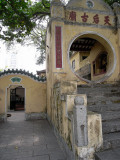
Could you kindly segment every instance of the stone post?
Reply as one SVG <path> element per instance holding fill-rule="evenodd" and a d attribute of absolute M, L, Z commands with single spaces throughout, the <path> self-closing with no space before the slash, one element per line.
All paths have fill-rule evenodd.
<path fill-rule="evenodd" d="M 85 105 L 84 104 L 84 98 L 82 97 L 76 97 L 74 100 L 75 105 L 73 110 L 74 126 L 75 142 L 75 143 L 78 147 L 87 146 L 88 144 L 88 136 L 87 125 L 88 127 L 87 122 L 87 109 Z"/>

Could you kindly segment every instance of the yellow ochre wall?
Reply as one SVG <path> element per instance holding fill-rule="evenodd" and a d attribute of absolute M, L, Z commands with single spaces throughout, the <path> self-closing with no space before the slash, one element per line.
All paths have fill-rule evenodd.
<path fill-rule="evenodd" d="M 115 20 L 115 15 L 113 11 L 107 6 L 106 6 L 102 0 L 93 0 L 90 2 L 94 2 L 95 7 L 91 8 L 87 8 L 85 0 L 70 0 L 66 6 L 63 6 L 59 0 L 53 0 L 51 8 L 51 17 L 50 22 L 47 29 L 46 48 L 47 64 L 47 72 L 46 70 L 47 78 L 47 114 L 48 118 L 52 123 L 55 129 L 69 147 L 71 152 L 72 148 L 75 155 L 78 151 L 76 150 L 82 149 L 79 147 L 74 150 L 74 135 L 72 129 L 72 121 L 74 104 L 72 104 L 71 111 L 67 112 L 70 105 L 67 105 L 67 100 L 68 95 L 73 96 L 79 96 L 77 92 L 77 85 L 89 83 L 114 83 L 118 80 L 120 71 L 120 58 L 119 51 L 120 53 L 119 35 L 118 37 L 119 30 L 116 31 Z M 108 54 L 107 58 L 108 60 L 107 73 L 97 76 L 92 76 L 91 81 L 85 80 L 81 77 L 76 76 L 74 70 L 72 69 L 71 62 L 69 59 L 69 53 L 72 43 L 78 38 L 89 38 L 93 39 L 97 42 L 91 50 L 89 56 L 84 61 L 80 63 L 80 67 L 93 62 L 101 51 L 106 51 Z M 102 138 L 101 115 L 91 115 L 91 112 L 88 116 L 88 132 L 89 136 L 87 149 L 92 148 L 96 146 L 101 146 L 102 142 Z M 56 37 L 59 39 L 58 35 L 57 37 L 56 27 L 61 27 L 61 40 L 62 48 L 61 46 L 62 54 L 62 68 L 56 68 L 56 45 L 59 45 L 56 42 Z M 99 24 L 93 23 L 93 18 L 97 13 L 100 19 Z M 84 23 L 81 18 L 85 13 L 89 16 L 88 21 Z M 108 15 L 111 25 L 105 25 L 104 17 Z M 78 59 L 76 67 L 78 67 L 80 58 L 78 53 L 74 59 Z M 91 130 L 90 123 L 93 122 L 95 125 Z M 98 126 L 97 131 L 100 133 L 99 136 L 94 132 Z M 69 20 L 70 12 L 72 15 L 73 20 Z M 91 64 L 91 71 L 92 75 L 93 75 L 93 68 Z M 74 20 L 75 13 L 77 18 Z M 96 125 L 98 121 L 100 125 Z M 80 153 L 84 153 L 81 150 Z M 91 155 L 93 156 L 94 151 Z M 68 101 L 70 104 L 70 99 Z M 93 136 L 95 140 L 94 142 Z"/>
<path fill-rule="evenodd" d="M 75 60 L 75 70 L 74 68 L 75 71 L 81 68 L 82 67 L 82 63 L 85 63 L 83 61 L 85 61 L 88 57 L 89 55 L 90 57 L 90 52 L 76 52 L 70 57 L 69 61 L 70 59 L 70 63 L 72 67 L 72 61 Z M 87 58 L 83 60 L 82 60 L 82 56 L 87 56 Z"/>
<path fill-rule="evenodd" d="M 82 27 L 81 25 L 81 29 L 78 28 L 80 27 L 76 25 L 74 26 L 68 25 L 64 25 L 64 23 L 62 22 L 57 22 L 53 21 L 51 25 L 51 31 L 52 35 L 54 35 L 55 30 L 55 26 L 61 26 L 62 28 L 62 36 L 63 54 L 63 68 L 61 69 L 56 69 L 55 66 L 55 37 L 51 35 L 51 47 L 49 55 L 49 71 L 47 74 L 47 84 L 48 88 L 46 93 L 50 95 L 46 96 L 51 99 L 50 96 L 52 89 L 53 84 L 59 81 L 65 80 L 66 81 L 81 81 L 82 84 L 83 82 L 79 79 L 78 79 L 72 71 L 69 64 L 68 59 L 68 47 L 72 39 L 77 35 L 83 32 L 90 31 L 92 31 L 98 33 L 102 35 L 104 32 L 104 37 L 108 39 L 111 43 L 115 50 L 116 54 L 117 64 L 113 73 L 107 80 L 109 83 L 109 81 L 113 81 L 118 78 L 119 72 L 119 58 L 120 60 L 119 54 L 119 50 L 118 45 L 116 42 L 118 41 L 118 37 L 109 29 L 104 29 L 88 27 Z M 109 63 L 111 67 L 113 64 L 113 57 L 111 49 L 105 41 L 101 38 L 97 36 L 91 35 L 89 36 L 92 37 L 96 37 L 104 46 L 111 57 L 109 59 Z M 50 103 L 46 106 L 50 107 Z M 49 107 L 48 112 L 50 109 Z M 50 102 L 49 100 L 48 102 Z"/>
<path fill-rule="evenodd" d="M 75 60 L 76 64 L 75 62 L 75 71 L 83 67 L 88 64 L 91 64 L 91 80 L 98 80 L 96 79 L 101 78 L 105 75 L 103 74 L 95 76 L 93 74 L 93 61 L 95 61 L 96 57 L 102 52 L 103 52 L 107 51 L 103 45 L 101 45 L 98 41 L 94 46 L 90 52 L 89 56 L 81 62 L 80 63 L 78 57 L 80 53 L 78 52 L 77 51 L 78 54 L 73 55 L 73 58 L 72 56 L 70 60 L 72 65 L 72 61 Z M 111 55 L 110 56 L 108 52 L 108 61 L 107 65 L 108 63 L 108 69 L 109 67 L 109 59 Z"/>
<path fill-rule="evenodd" d="M 53 87 L 55 83 L 65 81 L 69 82 L 70 81 L 76 82 L 80 84 L 83 84 L 88 83 L 82 79 L 77 77 L 73 71 L 71 66 L 71 62 L 67 59 L 69 59 L 69 50 L 71 45 L 77 37 L 84 38 L 86 38 L 85 37 L 94 39 L 100 43 L 101 47 L 99 46 L 100 52 L 103 45 L 104 50 L 106 50 L 108 54 L 108 67 L 107 67 L 109 74 L 91 77 L 93 78 L 91 79 L 95 81 L 103 78 L 103 82 L 101 79 L 101 82 L 109 83 L 117 81 L 119 77 L 120 69 L 120 58 L 119 51 L 120 53 L 119 44 L 119 35 L 118 37 L 119 31 L 115 33 L 115 25 L 114 21 L 115 17 L 113 11 L 109 10 L 109 6 L 108 8 L 104 6 L 103 2 L 98 0 L 94 2 L 95 8 L 89 10 L 91 12 L 84 10 L 84 7 L 88 9 L 85 5 L 81 5 L 87 1 L 79 1 L 77 0 L 73 1 L 71 0 L 71 5 L 72 3 L 74 4 L 70 6 L 70 5 L 66 7 L 60 6 L 60 1 L 58 0 L 54 0 L 52 5 L 51 8 L 51 18 L 47 31 L 47 39 L 46 43 L 47 53 L 47 57 L 49 57 L 49 59 L 47 59 L 47 65 L 50 67 L 47 67 L 47 108 L 48 116 L 52 117 L 51 109 L 53 105 Z M 56 66 L 56 59 L 55 54 L 56 56 L 55 39 L 55 28 L 56 26 L 60 26 L 62 30 L 62 62 L 63 64 L 61 69 L 57 69 Z M 74 21 L 69 20 L 69 16 L 68 14 L 73 11 L 76 12 L 77 18 L 76 17 L 76 22 Z M 96 25 L 93 24 L 93 16 L 95 15 L 98 14 L 99 16 L 100 20 L 100 24 Z M 90 16 L 87 22 L 88 23 L 81 22 L 83 21 L 79 18 L 85 13 Z M 94 48 L 95 49 L 90 51 L 96 53 L 93 53 L 91 58 L 93 61 L 96 57 L 98 53 L 98 49 Z M 109 21 L 110 19 L 111 26 L 105 24 L 104 20 L 104 16 L 109 16 Z M 74 7 L 72 10 L 68 7 Z M 76 6 L 77 8 L 78 9 L 74 9 Z M 82 10 L 79 10 L 79 6 L 80 8 Z M 58 7 L 57 3 L 59 3 Z M 97 13 L 97 11 L 101 12 Z M 87 61 L 87 59 L 84 60 Z M 113 68 L 114 65 L 114 70 Z"/>
<path fill-rule="evenodd" d="M 14 74 L 16 75 L 8 75 L 1 77 L 0 78 L 0 114 L 5 114 L 7 112 L 9 105 L 9 95 L 10 97 L 9 91 L 7 95 L 7 87 L 8 89 L 11 85 L 22 86 L 24 89 L 25 87 L 25 113 L 46 113 L 46 82 L 40 82 L 36 81 L 29 77 L 23 75 L 17 74 L 18 75 Z M 19 83 L 13 83 L 11 80 L 12 77 L 18 77 L 22 79 L 23 80 Z"/>

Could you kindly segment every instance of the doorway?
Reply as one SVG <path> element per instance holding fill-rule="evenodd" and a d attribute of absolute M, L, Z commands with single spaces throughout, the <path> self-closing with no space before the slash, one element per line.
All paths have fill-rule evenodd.
<path fill-rule="evenodd" d="M 10 89 L 10 110 L 20 111 L 24 111 L 25 109 L 25 89 L 21 86 L 11 86 Z"/>

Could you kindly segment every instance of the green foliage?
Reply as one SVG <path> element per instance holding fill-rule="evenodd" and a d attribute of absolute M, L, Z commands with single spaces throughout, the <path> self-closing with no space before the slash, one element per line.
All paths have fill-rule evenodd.
<path fill-rule="evenodd" d="M 45 58 L 45 40 L 46 28 L 42 25 L 38 25 L 41 21 L 45 19 L 46 15 L 49 19 L 50 13 L 50 0 L 41 0 L 38 2 L 32 3 L 31 1 L 33 0 L 0 0 L 0 39 L 4 40 L 7 42 L 11 42 L 15 40 L 17 40 L 17 42 L 19 42 L 23 41 L 24 38 L 29 35 L 29 38 L 31 41 L 37 48 L 40 54 L 39 58 L 37 62 L 38 64 L 43 62 Z M 113 3 L 116 2 L 120 3 L 120 0 L 105 0 L 105 2 L 112 6 Z"/>
<path fill-rule="evenodd" d="M 103 0 L 111 6 L 114 4 L 112 3 L 118 2 L 116 3 L 120 3 L 120 0 Z"/>
<path fill-rule="evenodd" d="M 36 2 L 33 6 L 32 5 L 30 9 L 32 12 L 31 13 L 34 19 L 36 18 L 40 20 L 45 18 L 46 16 L 50 16 L 50 1 L 48 0 L 41 0 L 40 2 Z"/>
<path fill-rule="evenodd" d="M 32 3 L 31 0 L 0 0 L 0 39 L 2 39 L 6 41 L 12 41 L 15 39 L 19 42 L 21 42 L 24 36 L 29 35 L 35 26 L 36 25 L 36 21 L 39 20 L 44 19 L 44 17 L 49 16 L 50 16 L 50 0 L 42 0 L 38 2 Z M 112 6 L 113 3 L 116 2 L 120 3 L 120 0 L 105 0 L 105 2 Z"/>
<path fill-rule="evenodd" d="M 37 50 L 39 54 L 37 62 L 37 64 L 43 64 L 43 63 L 45 59 L 46 54 L 44 53 L 46 53 L 45 49 L 46 45 L 45 43 L 46 35 L 46 27 L 44 25 L 38 24 L 31 33 L 30 37 L 29 35 L 30 41 L 31 43 L 29 44 L 34 44 L 32 45 L 36 46 Z"/>
<path fill-rule="evenodd" d="M 29 13 L 30 2 L 29 1 L 19 0 L 0 0 L 0 15 L 1 27 L 0 38 L 6 41 L 11 41 L 15 38 L 18 41 L 22 40 L 19 38 L 25 37 L 23 36 L 28 35 L 35 25 L 36 24 L 31 21 L 31 15 Z"/>
<path fill-rule="evenodd" d="M 47 0 L 43 0 L 33 5 L 32 4 L 30 0 L 0 0 L 0 39 L 2 39 L 6 41 L 12 41 L 15 39 L 19 42 L 21 42 L 23 37 L 30 34 L 36 24 L 36 20 L 37 16 L 39 18 L 48 15 L 50 15 L 50 2 Z"/>

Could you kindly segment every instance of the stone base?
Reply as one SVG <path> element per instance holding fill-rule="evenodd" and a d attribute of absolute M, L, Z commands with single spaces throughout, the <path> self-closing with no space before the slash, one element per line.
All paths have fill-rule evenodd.
<path fill-rule="evenodd" d="M 0 114 L 0 122 L 2 122 L 6 121 L 6 115 L 4 114 Z"/>
<path fill-rule="evenodd" d="M 47 119 L 52 126 L 54 131 L 54 133 L 57 138 L 59 144 L 61 148 L 67 157 L 67 159 L 65 160 L 75 160 L 75 157 L 73 151 L 70 150 L 70 149 L 64 140 L 60 135 L 59 133 L 54 126 L 51 121 L 50 117 L 47 115 Z"/>
<path fill-rule="evenodd" d="M 25 120 L 35 120 L 46 119 L 46 113 L 25 113 Z"/>

